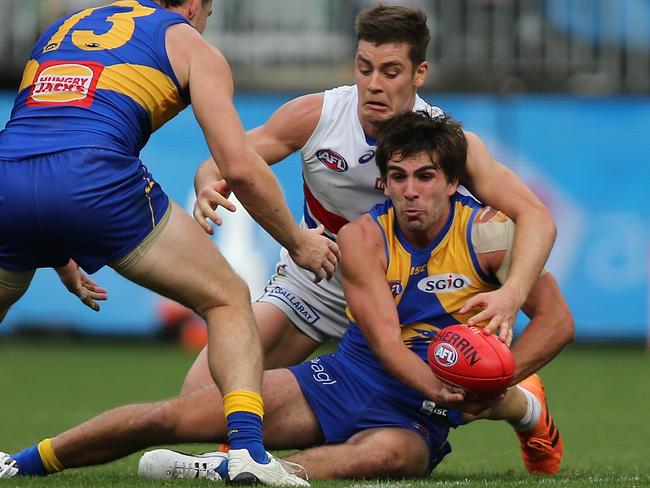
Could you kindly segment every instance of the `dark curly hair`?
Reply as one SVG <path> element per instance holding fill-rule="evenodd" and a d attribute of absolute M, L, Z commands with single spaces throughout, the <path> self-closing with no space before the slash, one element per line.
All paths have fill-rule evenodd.
<path fill-rule="evenodd" d="M 460 122 L 452 120 L 450 116 L 445 113 L 434 117 L 425 111 L 407 111 L 387 121 L 380 129 L 375 159 L 382 178 L 386 180 L 388 163 L 392 159 L 397 157 L 401 160 L 423 153 L 428 154 L 433 161 L 436 154 L 438 164 L 449 182 L 459 181 L 465 173 L 465 167 L 467 155 L 467 142 Z"/>

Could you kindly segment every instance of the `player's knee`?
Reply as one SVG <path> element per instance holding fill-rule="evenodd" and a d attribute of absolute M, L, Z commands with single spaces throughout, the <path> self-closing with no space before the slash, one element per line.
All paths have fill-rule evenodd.
<path fill-rule="evenodd" d="M 150 405 L 148 409 L 136 418 L 129 422 L 129 427 L 132 432 L 136 432 L 141 437 L 152 441 L 167 442 L 172 442 L 178 427 L 178 421 L 182 417 L 179 412 L 175 412 L 170 403 L 166 401 L 162 401 Z"/>
<path fill-rule="evenodd" d="M 419 453 L 415 453 L 410 449 L 405 449 L 398 443 L 394 445 L 383 446 L 377 457 L 377 466 L 381 467 L 386 477 L 393 478 L 407 478 L 423 476 L 426 472 L 426 462 L 423 462 L 426 457 Z"/>
<path fill-rule="evenodd" d="M 215 284 L 210 292 L 206 293 L 203 300 L 196 306 L 194 311 L 204 319 L 206 320 L 210 311 L 225 306 L 249 309 L 251 300 L 250 291 L 246 283 L 239 277 L 233 274 L 229 279 Z"/>

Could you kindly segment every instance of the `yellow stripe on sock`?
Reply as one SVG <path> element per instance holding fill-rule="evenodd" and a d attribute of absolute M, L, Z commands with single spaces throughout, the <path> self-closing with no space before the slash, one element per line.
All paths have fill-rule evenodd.
<path fill-rule="evenodd" d="M 38 450 L 42 461 L 45 468 L 48 473 L 54 473 L 59 472 L 63 470 L 63 466 L 57 457 L 52 446 L 51 438 L 48 438 L 41 441 L 38 445 Z"/>
<path fill-rule="evenodd" d="M 225 395 L 223 399 L 224 411 L 226 417 L 232 413 L 240 411 L 256 414 L 262 419 L 264 415 L 263 401 L 261 395 L 250 391 L 242 390 L 235 390 Z"/>

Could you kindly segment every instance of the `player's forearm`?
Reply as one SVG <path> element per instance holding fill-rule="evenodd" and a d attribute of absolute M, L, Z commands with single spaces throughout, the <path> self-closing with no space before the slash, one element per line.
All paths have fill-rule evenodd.
<path fill-rule="evenodd" d="M 563 308 L 559 310 L 549 310 L 543 314 L 536 315 L 528 325 L 512 349 L 515 361 L 516 369 L 512 384 L 516 384 L 541 368 L 559 354 L 563 348 L 574 339 L 574 326 L 572 316 L 568 309 Z"/>
<path fill-rule="evenodd" d="M 280 186 L 274 174 L 261 158 L 255 157 L 255 163 L 247 166 L 247 171 L 242 171 L 223 173 L 226 181 L 239 200 L 256 222 L 260 225 L 277 241 L 291 252 L 298 245 L 300 229 L 293 216 L 287 206 Z"/>
<path fill-rule="evenodd" d="M 400 343 L 378 342 L 370 346 L 388 373 L 405 385 L 418 391 L 427 398 L 437 401 L 439 393 L 435 376 L 427 364 L 419 357 L 400 342 Z"/>
<path fill-rule="evenodd" d="M 540 274 L 548 258 L 556 236 L 556 226 L 550 214 L 545 208 L 541 207 L 517 217 L 512 256 L 512 262 L 505 282 L 503 286 L 515 290 L 519 307 L 523 304 Z"/>
<path fill-rule="evenodd" d="M 198 195 L 201 191 L 203 189 L 211 183 L 223 179 L 213 158 L 209 158 L 200 165 L 195 174 L 194 179 L 194 184 L 195 194 Z"/>

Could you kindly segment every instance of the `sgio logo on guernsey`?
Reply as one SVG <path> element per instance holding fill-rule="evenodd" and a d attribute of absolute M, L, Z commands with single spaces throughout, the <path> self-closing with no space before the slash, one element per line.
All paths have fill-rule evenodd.
<path fill-rule="evenodd" d="M 437 294 L 455 292 L 465 288 L 471 284 L 471 279 L 461 274 L 447 273 L 449 274 L 443 274 L 428 276 L 419 281 L 417 286 L 422 291 L 426 293 L 433 293 Z"/>

